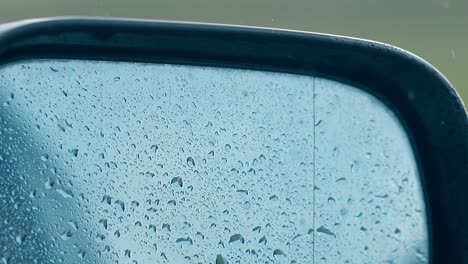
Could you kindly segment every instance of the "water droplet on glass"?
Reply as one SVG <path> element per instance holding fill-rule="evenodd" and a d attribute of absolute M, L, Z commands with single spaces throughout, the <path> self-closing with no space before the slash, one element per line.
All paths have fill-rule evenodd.
<path fill-rule="evenodd" d="M 276 249 L 273 251 L 273 255 L 276 259 L 276 257 L 285 256 L 286 254 L 280 249 Z"/>
<path fill-rule="evenodd" d="M 47 180 L 44 184 L 44 187 L 47 189 L 49 189 L 53 187 L 54 186 L 54 182 L 51 178 L 47 178 Z"/>
<path fill-rule="evenodd" d="M 40 159 L 43 161 L 47 161 L 49 159 L 49 155 L 47 154 L 45 154 L 41 156 L 40 155 Z"/>
<path fill-rule="evenodd" d="M 60 236 L 61 239 L 65 241 L 71 238 L 73 234 L 72 234 L 71 230 L 67 230 L 63 232 L 62 232 Z"/>
<path fill-rule="evenodd" d="M 172 177 L 171 183 L 174 187 L 175 186 L 183 187 L 183 182 L 181 177 L 174 177 L 173 179 Z"/>
<path fill-rule="evenodd" d="M 186 246 L 190 246 L 193 245 L 193 242 L 191 238 L 189 237 L 185 238 L 178 238 L 176 241 L 176 243 L 182 247 Z"/>
<path fill-rule="evenodd" d="M 232 235 L 229 240 L 229 244 L 233 245 L 237 245 L 244 244 L 245 240 L 243 236 L 240 234 L 234 234 L 236 235 Z"/>
<path fill-rule="evenodd" d="M 228 264 L 228 262 L 222 255 L 218 254 L 216 257 L 216 259 L 215 264 Z"/>
<path fill-rule="evenodd" d="M 243 193 L 247 195 L 248 195 L 248 191 L 246 190 L 238 189 L 240 190 L 235 191 L 239 193 Z"/>
<path fill-rule="evenodd" d="M 20 245 L 24 242 L 26 238 L 26 234 L 18 234 L 15 239 L 18 244 Z"/>
<path fill-rule="evenodd" d="M 100 218 L 99 223 L 101 223 L 106 230 L 108 225 L 107 224 L 107 219 L 101 219 Z"/>
<path fill-rule="evenodd" d="M 73 193 L 69 190 L 60 189 L 56 189 L 56 193 L 57 192 L 64 198 L 72 198 L 74 197 Z"/>
<path fill-rule="evenodd" d="M 278 196 L 277 195 L 273 195 L 269 197 L 269 200 L 272 201 L 278 201 Z"/>
<path fill-rule="evenodd" d="M 86 253 L 86 251 L 81 249 L 78 251 L 78 256 L 82 259 L 85 257 Z"/>
<path fill-rule="evenodd" d="M 78 230 L 78 223 L 75 221 L 69 221 L 68 223 L 70 227 L 71 227 L 75 230 Z"/>
<path fill-rule="evenodd" d="M 123 211 L 125 211 L 125 206 L 124 202 L 120 200 L 117 200 L 116 199 L 115 204 L 118 204 L 122 210 Z"/>
<path fill-rule="evenodd" d="M 151 146 L 150 149 L 154 151 L 154 153 L 156 153 L 159 147 L 157 147 L 159 146 L 155 144 Z"/>
<path fill-rule="evenodd" d="M 110 205 L 111 203 L 112 198 L 108 195 L 104 195 L 101 201 L 101 202 L 105 202 Z"/>
<path fill-rule="evenodd" d="M 323 226 L 320 226 L 317 230 L 317 232 L 321 233 L 335 237 L 337 236 L 330 230 Z"/>
<path fill-rule="evenodd" d="M 171 229 L 170 224 L 163 224 L 162 229 L 164 230 L 171 231 Z"/>
<path fill-rule="evenodd" d="M 76 149 L 70 149 L 69 152 L 75 157 L 79 156 L 78 155 L 78 151 L 80 150 Z"/>
<path fill-rule="evenodd" d="M 193 158 L 192 157 L 188 157 L 187 160 L 187 165 L 190 167 L 194 167 L 195 166 L 195 162 Z"/>
<path fill-rule="evenodd" d="M 28 197 L 31 198 L 35 198 L 37 194 L 37 190 L 33 190 L 29 193 Z"/>

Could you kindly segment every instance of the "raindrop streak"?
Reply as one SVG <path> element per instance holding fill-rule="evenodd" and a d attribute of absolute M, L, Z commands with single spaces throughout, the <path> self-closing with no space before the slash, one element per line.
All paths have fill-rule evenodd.
<path fill-rule="evenodd" d="M 73 198 L 74 196 L 72 192 L 70 190 L 56 189 L 56 193 L 57 192 L 64 198 Z"/>

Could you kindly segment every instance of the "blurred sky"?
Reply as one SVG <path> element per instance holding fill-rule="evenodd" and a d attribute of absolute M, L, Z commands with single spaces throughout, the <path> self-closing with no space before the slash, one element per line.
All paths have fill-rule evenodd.
<path fill-rule="evenodd" d="M 68 15 L 82 15 L 128 17 L 223 23 L 286 28 L 336 34 L 372 39 L 395 45 L 410 51 L 422 57 L 438 68 L 453 84 L 466 102 L 468 101 L 468 0 L 41 0 L 0 0 L 0 22 L 4 22 L 27 18 Z"/>

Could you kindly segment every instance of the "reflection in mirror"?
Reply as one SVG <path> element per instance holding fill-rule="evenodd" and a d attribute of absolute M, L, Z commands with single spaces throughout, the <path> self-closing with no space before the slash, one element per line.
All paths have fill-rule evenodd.
<path fill-rule="evenodd" d="M 1 261 L 8 263 L 121 263 L 411 263 L 427 261 L 427 231 L 424 206 L 415 157 L 408 138 L 397 118 L 384 104 L 362 90 L 335 81 L 307 76 L 233 69 L 171 65 L 65 60 L 44 60 L 8 65 L 0 70 L 0 229 Z"/>

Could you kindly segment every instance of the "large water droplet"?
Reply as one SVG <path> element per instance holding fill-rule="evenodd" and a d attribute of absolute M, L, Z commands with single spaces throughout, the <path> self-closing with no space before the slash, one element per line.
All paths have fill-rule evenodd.
<path fill-rule="evenodd" d="M 228 264 L 228 262 L 222 255 L 218 254 L 216 257 L 216 259 L 215 264 Z"/>
<path fill-rule="evenodd" d="M 86 253 L 86 251 L 82 249 L 81 248 L 78 252 L 78 254 L 79 258 L 83 259 L 85 257 Z"/>
<path fill-rule="evenodd" d="M 107 219 L 101 219 L 100 218 L 99 223 L 101 223 L 106 230 L 108 225 L 107 224 Z"/>
<path fill-rule="evenodd" d="M 276 249 L 273 251 L 273 255 L 275 258 L 285 256 L 287 255 L 280 249 Z"/>
<path fill-rule="evenodd" d="M 232 235 L 229 240 L 229 244 L 233 245 L 237 245 L 244 244 L 245 240 L 243 236 L 240 234 L 234 234 L 236 235 Z"/>
<path fill-rule="evenodd" d="M 173 179 L 172 177 L 171 183 L 174 187 L 175 186 L 183 187 L 183 182 L 181 177 L 174 177 Z"/>
<path fill-rule="evenodd" d="M 330 230 L 323 226 L 320 226 L 317 230 L 317 232 L 321 233 L 335 237 L 337 236 Z"/>
<path fill-rule="evenodd" d="M 193 240 L 189 237 L 185 238 L 178 238 L 176 241 L 177 244 L 182 247 L 186 246 L 190 246 L 193 245 Z"/>
<path fill-rule="evenodd" d="M 78 151 L 80 150 L 76 149 L 70 149 L 69 152 L 74 156 L 72 157 L 77 157 L 78 155 Z"/>
<path fill-rule="evenodd" d="M 26 238 L 26 234 L 18 234 L 15 239 L 18 244 L 20 245 L 24 242 Z"/>
<path fill-rule="evenodd" d="M 193 158 L 192 157 L 188 157 L 187 160 L 187 165 L 190 167 L 194 167 L 195 166 L 195 162 Z"/>
<path fill-rule="evenodd" d="M 60 236 L 61 239 L 65 241 L 71 238 L 73 234 L 72 234 L 71 230 L 67 230 L 63 232 L 62 232 Z"/>

